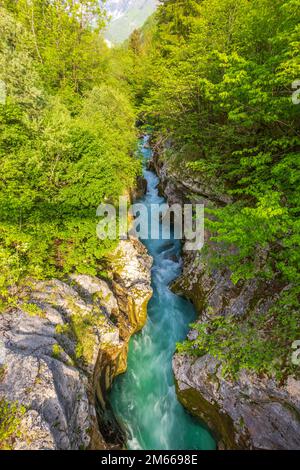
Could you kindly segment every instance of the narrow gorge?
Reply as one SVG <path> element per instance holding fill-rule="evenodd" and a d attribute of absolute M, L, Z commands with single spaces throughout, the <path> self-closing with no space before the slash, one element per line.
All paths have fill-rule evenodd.
<path fill-rule="evenodd" d="M 291 375 L 281 384 L 273 378 L 247 370 L 242 370 L 235 379 L 224 374 L 228 359 L 214 357 L 204 350 L 202 354 L 196 355 L 178 352 L 174 355 L 173 364 L 178 399 L 190 413 L 207 423 L 216 439 L 219 449 L 298 449 L 300 445 L 300 380 Z M 233 285 L 230 269 L 210 269 L 209 258 L 213 256 L 218 247 L 210 241 L 210 231 L 205 227 L 205 240 L 206 250 L 198 251 L 183 251 L 183 271 L 171 285 L 172 291 L 190 300 L 196 308 L 198 318 L 196 323 L 205 325 L 205 335 L 213 334 L 215 328 L 209 324 L 216 318 L 232 316 L 238 320 L 242 320 L 253 314 L 263 318 L 273 306 L 285 286 L 275 281 L 264 281 L 252 280 Z M 210 208 L 230 203 L 230 197 L 215 190 L 213 181 L 200 175 L 198 178 L 184 166 L 164 157 L 167 149 L 158 144 L 154 153 L 152 167 L 160 178 L 160 190 L 165 196 L 170 204 L 198 203 Z M 194 329 L 187 334 L 190 339 L 196 339 L 198 332 Z"/>
<path fill-rule="evenodd" d="M 66 283 L 58 280 L 32 282 L 20 296 L 19 306 L 0 316 L 1 341 L 0 346 L 1 359 L 5 366 L 1 371 L 0 394 L 22 405 L 19 432 L 14 441 L 14 449 L 194 449 L 241 449 L 298 448 L 300 432 L 299 409 L 300 382 L 291 377 L 281 387 L 273 380 L 243 371 L 235 382 L 222 375 L 222 362 L 205 353 L 199 357 L 174 352 L 177 343 L 183 341 L 187 334 L 192 339 L 197 333 L 189 330 L 190 323 L 210 320 L 212 311 L 225 316 L 234 312 L 241 316 L 254 307 L 263 315 L 276 295 L 276 287 L 247 283 L 236 288 L 231 282 L 229 272 L 207 270 L 205 256 L 199 252 L 184 252 L 182 261 L 180 240 L 148 239 L 141 242 L 132 237 L 128 240 L 119 242 L 117 249 L 108 257 L 108 278 L 104 279 L 89 275 L 71 275 Z M 163 149 L 154 145 L 153 153 L 145 136 L 140 145 L 144 160 L 143 175 L 147 183 L 146 194 L 139 199 L 149 210 L 152 204 L 162 205 L 167 197 L 169 204 L 197 201 L 206 205 L 226 203 L 226 197 L 213 192 L 213 187 L 192 178 L 183 168 L 175 169 L 171 162 L 163 159 Z M 144 192 L 146 185 L 139 179 L 141 189 L 134 192 L 139 195 Z M 165 228 L 161 221 L 161 236 Z M 209 243 L 208 231 L 205 240 Z"/>
<path fill-rule="evenodd" d="M 0 450 L 103 450 L 76 454 L 88 459 L 115 454 L 133 456 L 122 461 L 139 464 L 140 450 L 161 452 L 162 463 L 190 464 L 189 456 L 222 460 L 227 453 L 214 450 L 300 450 L 300 55 L 299 0 L 0 0 Z M 172 450 L 181 452 L 182 461 L 167 459 L 162 458 Z"/>
<path fill-rule="evenodd" d="M 160 225 L 160 239 L 151 239 L 151 222 L 148 227 L 149 238 L 142 240 L 154 261 L 152 273 L 153 296 L 148 305 L 148 321 L 142 332 L 132 338 L 129 351 L 128 371 L 125 375 L 117 378 L 113 385 L 110 400 L 116 417 L 127 435 L 128 448 L 133 450 L 174 449 L 206 450 L 215 448 L 215 442 L 207 428 L 184 410 L 177 399 L 172 368 L 172 358 L 177 342 L 184 340 L 190 324 L 197 316 L 191 303 L 171 292 L 168 285 L 181 273 L 181 263 L 180 258 L 181 242 L 172 238 L 168 239 L 164 234 L 163 220 Z M 152 162 L 152 153 L 148 143 L 148 136 L 140 143 L 144 161 L 144 177 L 147 182 L 147 193 L 140 201 L 148 210 L 149 222 L 151 209 L 156 205 L 161 206 L 166 200 L 158 195 L 159 178 L 148 168 Z"/>

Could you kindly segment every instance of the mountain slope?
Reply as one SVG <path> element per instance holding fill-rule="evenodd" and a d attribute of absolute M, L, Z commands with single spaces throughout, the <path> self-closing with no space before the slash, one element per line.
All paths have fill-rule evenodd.
<path fill-rule="evenodd" d="M 127 39 L 133 30 L 143 25 L 147 18 L 154 12 L 159 0 L 107 0 L 105 7 L 111 18 L 105 34 L 107 40 L 114 44 L 120 43 Z"/>

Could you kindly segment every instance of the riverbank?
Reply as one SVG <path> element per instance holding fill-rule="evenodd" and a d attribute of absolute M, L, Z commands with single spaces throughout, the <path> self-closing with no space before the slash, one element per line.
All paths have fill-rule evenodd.
<path fill-rule="evenodd" d="M 74 275 L 66 282 L 55 280 L 32 283 L 28 290 L 25 301 L 0 316 L 1 346 L 1 368 L 0 391 L 1 404 L 10 421 L 10 427 L 5 427 L 5 442 L 2 435 L 1 445 L 18 450 L 62 450 L 119 448 L 123 446 L 122 436 L 112 420 L 106 421 L 106 394 L 115 376 L 126 370 L 128 343 L 132 334 L 142 328 L 146 320 L 147 304 L 152 294 L 150 283 L 150 270 L 152 261 L 141 244 L 137 240 L 131 239 L 121 242 L 110 258 L 108 276 L 106 280 L 87 275 Z"/>
<path fill-rule="evenodd" d="M 142 331 L 131 339 L 128 358 L 128 371 L 122 376 L 117 377 L 113 384 L 110 400 L 115 416 L 127 434 L 127 447 L 132 450 L 143 449 L 174 450 L 215 449 L 215 442 L 206 427 L 186 412 L 177 399 L 172 368 L 172 359 L 176 346 L 176 342 L 184 339 L 189 329 L 189 325 L 196 317 L 194 308 L 191 303 L 171 292 L 169 284 L 181 274 L 181 263 L 180 258 L 181 244 L 179 240 L 170 239 L 166 240 L 155 240 L 150 237 L 143 242 L 154 261 L 152 272 L 152 280 L 153 294 L 148 306 L 148 321 Z M 146 168 L 153 154 L 146 138 L 141 149 L 144 157 L 144 176 L 147 181 L 147 194 L 139 201 L 149 209 L 155 204 L 161 204 L 166 201 L 158 195 L 159 178 L 152 172 Z M 152 229 L 149 225 L 149 236 Z"/>
<path fill-rule="evenodd" d="M 298 449 L 300 445 L 300 380 L 290 374 L 280 381 L 274 377 L 244 369 L 234 378 L 226 374 L 229 360 L 233 362 L 234 357 L 227 356 L 224 349 L 224 357 L 219 359 L 204 351 L 201 357 L 194 356 L 187 353 L 175 354 L 173 364 L 178 398 L 188 411 L 206 422 L 212 430 L 218 442 L 218 447 L 222 449 Z M 237 322 L 235 330 L 235 341 L 240 341 L 238 334 L 242 324 L 250 318 L 258 325 L 270 318 L 269 314 L 284 286 L 277 279 L 266 281 L 249 280 L 236 285 L 232 283 L 230 270 L 226 269 L 208 269 L 209 258 L 215 255 L 216 245 L 210 242 L 210 232 L 205 229 L 206 252 L 186 252 L 183 248 L 183 272 L 172 285 L 172 291 L 192 301 L 197 311 L 199 325 L 207 324 L 206 335 L 213 335 L 216 330 L 212 323 L 216 317 L 231 318 Z M 206 179 L 201 173 L 197 175 L 187 169 L 183 162 L 182 166 L 164 158 L 164 149 L 157 146 L 151 166 L 160 178 L 160 190 L 166 197 L 170 204 L 199 203 L 208 208 L 230 204 L 230 196 L 214 191 L 214 182 Z M 197 335 L 196 331 L 191 330 L 187 336 L 193 340 Z M 247 343 L 246 326 L 241 349 Z M 269 344 L 266 338 L 265 349 Z M 253 352 L 254 358 L 256 353 L 254 348 Z"/>

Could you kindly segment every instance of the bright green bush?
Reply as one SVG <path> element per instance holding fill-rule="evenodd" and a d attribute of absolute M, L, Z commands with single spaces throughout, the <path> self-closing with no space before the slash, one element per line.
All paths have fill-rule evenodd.
<path fill-rule="evenodd" d="M 1 168 L 0 189 L 0 296 L 3 308 L 14 301 L 9 292 L 10 287 L 31 277 L 38 278 L 58 277 L 74 271 L 94 274 L 103 271 L 104 256 L 116 246 L 113 241 L 100 241 L 96 235 L 96 210 L 99 204 L 107 201 L 117 204 L 118 197 L 134 185 L 136 176 L 140 171 L 140 162 L 133 156 L 136 148 L 135 115 L 129 97 L 121 89 L 123 83 L 114 81 L 108 73 L 106 64 L 109 53 L 97 29 L 90 28 L 91 15 L 97 14 L 101 24 L 101 13 L 98 9 L 98 2 L 85 2 L 86 14 L 83 24 L 78 5 L 72 4 L 71 10 L 62 2 L 21 2 L 13 4 L 5 2 L 7 9 L 1 7 L 0 24 L 0 64 L 6 67 L 0 69 L 0 77 L 7 85 L 7 102 L 0 105 L 0 164 Z M 57 50 L 57 40 L 63 38 L 61 45 Z"/>

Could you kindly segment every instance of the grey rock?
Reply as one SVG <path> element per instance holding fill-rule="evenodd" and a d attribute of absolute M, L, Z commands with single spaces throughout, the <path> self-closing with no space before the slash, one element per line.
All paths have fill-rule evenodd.
<path fill-rule="evenodd" d="M 70 278 L 73 282 L 75 284 L 74 288 L 78 290 L 86 299 L 92 302 L 97 299 L 99 303 L 105 310 L 105 311 L 109 317 L 112 313 L 116 315 L 118 314 L 118 303 L 112 291 L 107 282 L 94 276 L 84 275 L 77 275 L 75 274 L 70 276 Z"/>
<path fill-rule="evenodd" d="M 192 396 L 196 397 L 197 406 L 194 413 L 209 424 L 219 442 L 223 443 L 226 448 L 241 448 L 279 450 L 284 449 L 300 449 L 300 382 L 290 376 L 284 385 L 280 387 L 274 380 L 267 377 L 259 377 L 253 373 L 243 371 L 235 382 L 223 377 L 220 362 L 208 355 L 195 359 L 185 355 L 175 354 L 173 361 L 173 367 L 177 383 L 179 399 L 189 408 Z"/>
<path fill-rule="evenodd" d="M 172 363 L 176 382 L 178 398 L 191 413 L 207 423 L 215 435 L 220 448 L 265 449 L 300 449 L 300 381 L 289 376 L 285 384 L 280 384 L 271 378 L 259 376 L 248 371 L 242 371 L 236 380 L 225 379 L 222 375 L 222 363 L 208 355 L 196 359 L 184 354 L 176 354 Z M 208 247 L 207 254 L 183 250 L 183 273 L 171 286 L 175 292 L 188 298 L 193 302 L 199 315 L 198 322 L 209 321 L 214 315 L 245 317 L 250 312 L 257 316 L 264 315 L 274 303 L 284 286 L 275 279 L 268 281 L 251 280 L 235 285 L 231 282 L 231 274 L 229 269 L 215 270 L 211 272 L 207 269 L 210 254 L 218 248 L 210 241 L 210 234 L 206 229 L 205 240 Z M 157 153 L 152 164 L 161 179 L 165 194 L 170 204 L 178 203 L 197 202 L 209 207 L 224 205 L 231 201 L 230 197 L 220 190 L 216 190 L 216 182 L 208 181 L 203 174 L 196 178 L 185 168 L 176 169 L 168 162 L 162 162 Z M 257 252 L 257 266 L 264 265 L 266 253 Z M 189 339 L 196 339 L 197 331 L 190 331 L 188 335 Z"/>
<path fill-rule="evenodd" d="M 109 446 L 100 432 L 96 416 L 96 394 L 102 403 L 105 390 L 100 387 L 109 388 L 115 375 L 125 370 L 128 346 L 128 342 L 132 333 L 144 325 L 146 304 L 151 296 L 150 277 L 151 259 L 137 240 L 128 240 L 121 243 L 112 262 L 112 274 L 115 278 L 113 289 L 104 281 L 93 276 L 82 275 L 72 276 L 71 285 L 55 279 L 49 281 L 37 282 L 31 286 L 30 302 L 40 306 L 40 313 L 29 315 L 21 301 L 19 307 L 0 315 L 0 364 L 4 371 L 0 380 L 0 399 L 24 405 L 27 411 L 22 415 L 18 434 L 14 439 L 14 448 L 21 450 L 29 449 L 34 450 L 56 449 L 63 450 L 93 448 L 104 449 Z M 95 320 L 92 327 L 87 330 L 89 348 L 80 358 L 77 354 L 78 338 L 72 322 L 86 317 L 91 321 Z M 112 314 L 118 318 L 118 325 L 113 324 L 110 318 Z"/>

